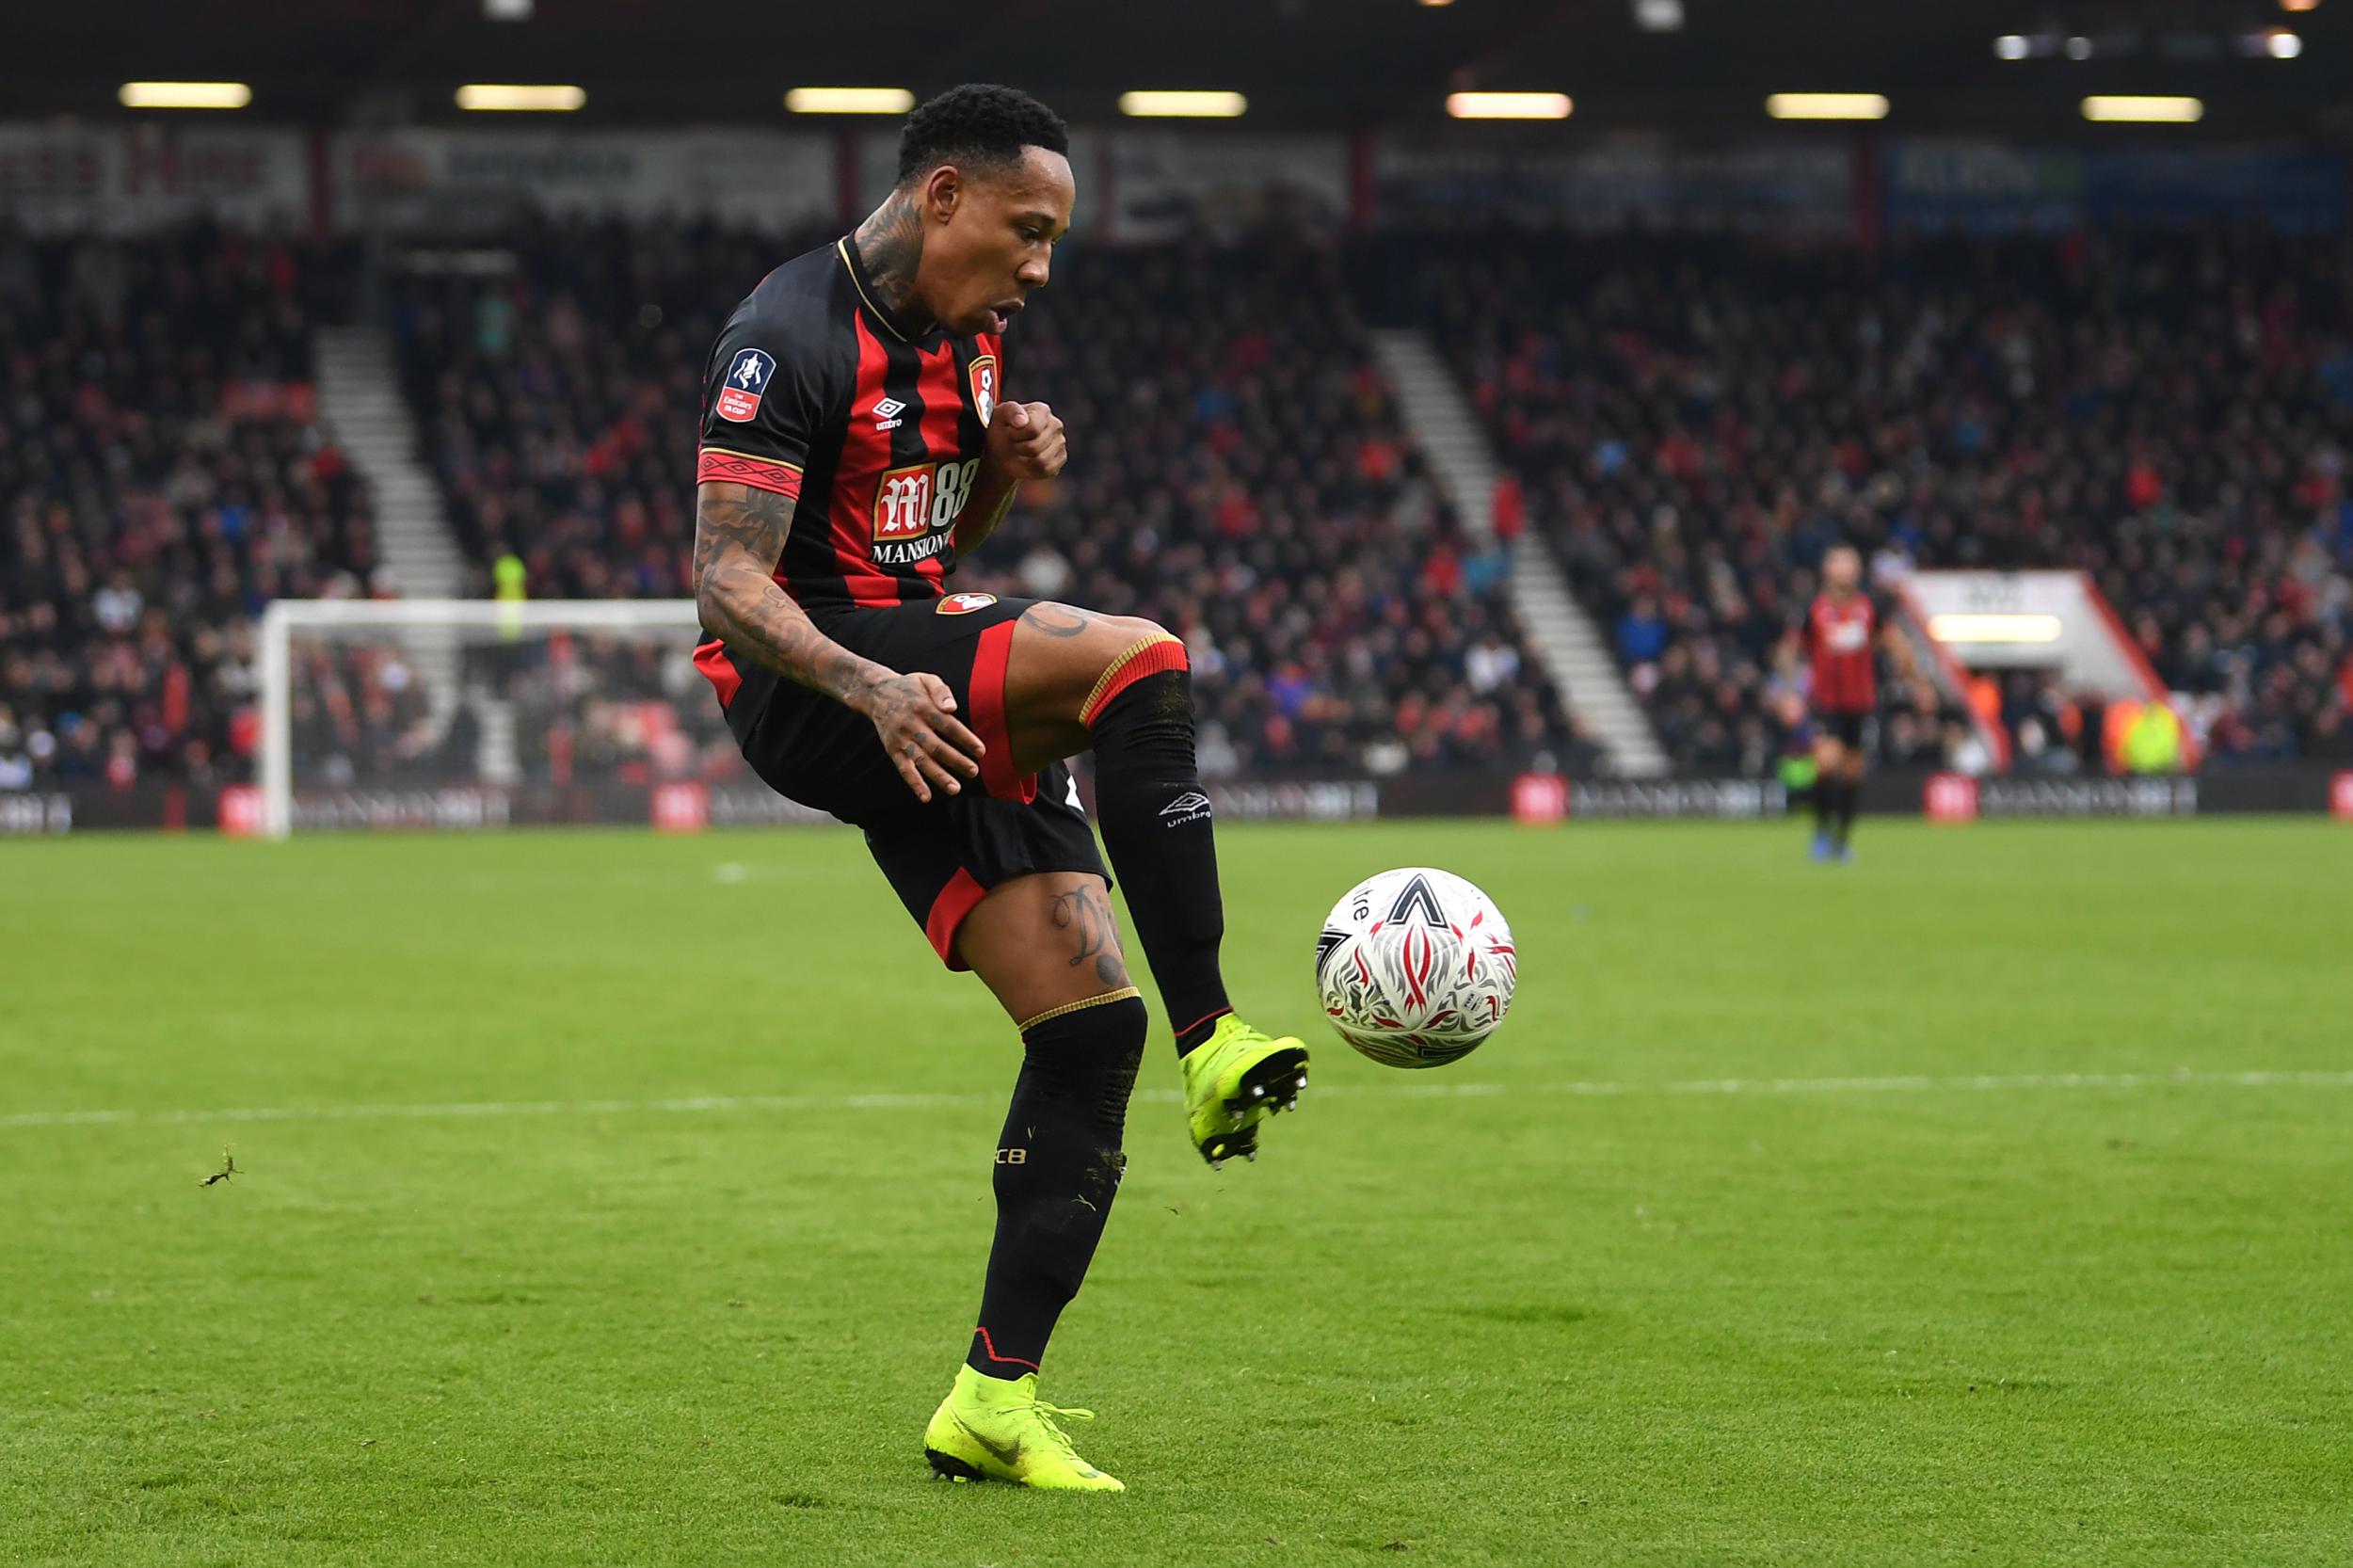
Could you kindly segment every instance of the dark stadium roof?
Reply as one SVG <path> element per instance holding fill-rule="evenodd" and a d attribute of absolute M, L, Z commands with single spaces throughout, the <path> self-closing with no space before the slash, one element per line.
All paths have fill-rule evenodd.
<path fill-rule="evenodd" d="M 488 21 L 482 0 L 16 0 L 0 13 L 0 97 L 9 115 L 114 115 L 113 89 L 124 78 L 236 79 L 254 85 L 256 116 L 326 123 L 455 120 L 451 90 L 462 81 L 579 83 L 590 93 L 584 123 L 779 122 L 781 90 L 794 85 L 895 85 L 927 92 L 964 79 L 1000 79 L 1035 89 L 1075 121 L 1113 120 L 1123 88 L 1228 88 L 1249 96 L 1251 128 L 1376 126 L 1440 122 L 1444 93 L 1456 88 L 1545 88 L 1573 94 L 1579 136 L 1624 128 L 1718 134 L 1765 129 L 1764 95 L 1780 90 L 1876 91 L 1895 101 L 1888 131 L 2082 136 L 2076 102 L 2088 92 L 2191 92 L 2206 101 L 2206 122 L 2191 131 L 2107 128 L 2105 136 L 2353 138 L 2353 0 L 2323 0 L 2316 11 L 2291 16 L 2267 0 L 1682 0 L 1683 29 L 1651 34 L 1637 27 L 1629 0 L 538 0 L 528 22 Z M 2284 24 L 2303 37 L 2299 59 L 2244 54 L 2248 38 Z M 1997 59 L 1993 40 L 2006 32 L 2036 37 L 2037 58 Z M 2089 40 L 2089 59 L 2067 58 L 2066 39 Z"/>

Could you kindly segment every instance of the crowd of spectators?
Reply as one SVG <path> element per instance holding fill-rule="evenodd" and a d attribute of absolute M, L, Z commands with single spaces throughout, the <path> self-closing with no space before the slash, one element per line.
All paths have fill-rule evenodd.
<path fill-rule="evenodd" d="M 514 557 L 532 598 L 691 598 L 687 575 L 702 376 L 711 346 L 737 302 L 778 262 L 817 242 L 815 233 L 780 239 L 700 224 L 637 224 L 570 217 L 543 220 L 512 232 L 490 270 L 450 270 L 431 249 L 408 249 L 390 291 L 400 373 L 420 424 L 424 449 L 473 574 L 469 592 L 489 596 L 494 561 Z"/>
<path fill-rule="evenodd" d="M 1687 236 L 1585 242 L 1521 232 L 1359 242 L 1353 254 L 1298 236 L 1062 253 L 1052 287 L 1007 342 L 1006 395 L 1051 402 L 1074 432 L 1071 471 L 1034 487 L 956 585 L 1072 600 L 1167 623 L 1193 649 L 1207 773 L 1593 762 L 1511 616 L 1505 547 L 1460 528 L 1399 421 L 1350 300 L 1369 256 L 1452 358 L 1508 463 L 1496 520 L 1553 549 L 1604 628 L 1681 771 L 1767 773 L 1801 744 L 1806 673 L 1797 632 L 1825 548 L 1855 542 L 1882 591 L 1920 567 L 2082 568 L 2106 595 L 2211 760 L 2352 761 L 2353 244 L 2217 230 L 1893 244 L 1878 252 Z M 272 597 L 382 592 L 364 491 L 316 417 L 311 334 L 351 312 L 355 262 L 343 247 L 193 226 L 138 238 L 0 236 L 0 788 L 161 777 L 208 785 L 250 776 L 254 617 Z M 511 556 L 534 597 L 685 597 L 696 411 L 707 348 L 740 296 L 778 260 L 824 237 L 560 219 L 520 232 L 495 262 L 418 253 L 390 289 L 403 376 L 480 594 Z M 473 740 L 470 710 L 428 723 L 409 659 L 394 647 L 308 663 L 296 714 L 326 771 L 436 768 Z M 680 701 L 676 670 L 630 648 L 509 670 L 526 773 L 680 744 L 639 734 L 647 704 Z M 2016 673 L 1974 694 L 2018 767 L 2064 773 L 2105 761 L 2100 707 L 2043 674 Z M 1980 744 L 1950 696 L 1890 664 L 1875 744 L 1886 761 L 1952 766 Z"/>
<path fill-rule="evenodd" d="M 505 690 L 515 701 L 518 761 L 524 779 L 555 787 L 611 781 L 636 784 L 675 777 L 755 784 L 703 677 L 681 653 L 675 635 L 600 633 L 559 636 L 507 664 Z"/>
<path fill-rule="evenodd" d="M 1369 359 L 1331 248 L 1270 237 L 1242 247 L 1181 244 L 1092 254 L 1065 246 L 1048 291 L 1007 340 L 1006 396 L 1051 403 L 1073 432 L 1073 463 L 1059 483 L 1033 485 L 984 550 L 960 567 L 955 586 L 1058 598 L 1162 620 L 1193 648 L 1206 772 L 1588 761 L 1504 600 L 1505 554 L 1472 543 L 1444 506 Z M 512 552 L 533 597 L 685 596 L 697 410 L 708 348 L 733 305 L 772 265 L 825 236 L 783 243 L 696 225 L 632 227 L 562 221 L 515 239 L 511 269 L 487 275 L 413 267 L 394 291 L 403 371 L 456 523 L 487 591 L 490 562 Z"/>
<path fill-rule="evenodd" d="M 1417 448 L 1403 432 L 1328 249 L 1271 237 L 1242 248 L 1180 244 L 1074 259 L 1044 307 L 1024 319 L 1008 375 L 1008 395 L 1050 401 L 1087 456 L 1011 520 L 974 573 L 984 584 L 1038 597 L 1071 596 L 1108 611 L 1156 618 L 1187 640 L 1202 709 L 1205 772 L 1426 766 L 1591 760 L 1528 649 L 1505 596 L 1506 551 L 1468 537 L 1441 498 Z"/>
<path fill-rule="evenodd" d="M 358 641 L 325 640 L 298 634 L 291 640 L 288 704 L 293 780 L 297 784 L 322 784 L 339 788 L 373 782 L 412 782 L 438 776 L 463 776 L 472 772 L 475 760 L 462 747 L 452 751 L 437 748 L 429 693 L 397 635 L 373 635 Z"/>
<path fill-rule="evenodd" d="M 496 783 L 553 792 L 682 779 L 748 783 L 751 777 L 703 679 L 686 656 L 681 629 L 528 632 L 491 626 L 416 633 L 379 629 L 297 630 L 290 640 L 289 714 L 293 781 L 298 788 L 416 790 Z M 512 746 L 486 746 L 485 700 L 508 710 Z M 439 705 L 424 668 L 438 664 L 447 671 Z"/>
<path fill-rule="evenodd" d="M 2353 619 L 2353 508 L 2344 466 L 2353 444 L 2353 248 L 2346 241 L 2216 230 L 1897 244 L 1879 253 L 1688 237 L 1590 241 L 1505 232 L 1393 246 L 1386 259 L 1471 390 L 1510 466 L 1505 506 L 1527 513 L 1606 627 L 1681 768 L 1756 770 L 1789 743 L 1805 673 L 1796 637 L 1822 551 L 1842 538 L 1862 548 L 1882 587 L 1917 567 L 2079 568 L 2089 572 L 2169 688 L 2188 695 L 2192 740 L 2214 760 L 2345 760 Z M 2098 766 L 2101 758 L 2052 682 L 2017 676 L 1990 703 L 2026 766 Z M 1970 739 L 1933 698 L 1897 680 L 1881 744 L 1894 760 L 1933 760 Z"/>
<path fill-rule="evenodd" d="M 354 268 L 339 248 L 289 239 L 244 236 L 199 225 L 141 238 L 36 238 L 0 226 L 0 790 L 156 778 L 203 784 L 248 777 L 254 743 L 252 618 L 273 596 L 370 592 L 376 560 L 364 492 L 314 416 L 311 330 L 344 311 Z"/>

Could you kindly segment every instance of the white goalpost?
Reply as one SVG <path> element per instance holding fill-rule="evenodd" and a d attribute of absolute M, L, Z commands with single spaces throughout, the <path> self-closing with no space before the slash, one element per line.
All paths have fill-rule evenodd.
<path fill-rule="evenodd" d="M 604 820 L 585 814 L 632 791 L 636 800 L 674 780 L 699 791 L 732 763 L 740 772 L 709 685 L 692 664 L 698 621 L 692 600 L 277 600 L 263 614 L 258 652 L 260 831 L 282 839 L 300 825 L 503 825 L 520 796 L 547 820 Z"/>

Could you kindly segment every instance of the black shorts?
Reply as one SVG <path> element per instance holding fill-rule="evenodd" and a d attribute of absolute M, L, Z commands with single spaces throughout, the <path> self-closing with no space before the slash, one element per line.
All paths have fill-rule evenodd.
<path fill-rule="evenodd" d="M 964 918 L 992 887 L 1031 872 L 1075 871 L 1109 877 L 1067 767 L 1060 761 L 1028 778 L 1014 775 L 1002 692 L 1015 623 L 1034 600 L 953 593 L 937 600 L 876 609 L 820 607 L 810 613 L 820 631 L 841 646 L 901 673 L 928 672 L 946 681 L 957 701 L 956 714 L 987 748 L 977 787 L 920 803 L 885 752 L 871 721 L 844 705 L 735 656 L 720 640 L 706 638 L 695 661 L 717 689 L 729 728 L 755 773 L 781 794 L 863 828 L 870 852 L 944 963 L 960 969 L 953 940 Z"/>
<path fill-rule="evenodd" d="M 1871 715 L 1865 712 L 1817 712 L 1813 715 L 1819 733 L 1835 740 L 1849 749 L 1860 752 L 1864 749 L 1865 726 Z"/>

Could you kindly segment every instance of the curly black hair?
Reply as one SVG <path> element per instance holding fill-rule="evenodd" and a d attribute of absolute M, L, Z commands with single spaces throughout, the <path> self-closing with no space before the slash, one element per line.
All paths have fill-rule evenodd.
<path fill-rule="evenodd" d="M 1039 101 L 1019 89 L 993 84 L 968 84 L 944 91 L 918 106 L 905 120 L 900 140 L 898 177 L 902 185 L 946 162 L 1003 168 L 1017 164 L 1026 147 L 1036 146 L 1057 153 L 1068 153 L 1068 135 L 1064 120 Z"/>

